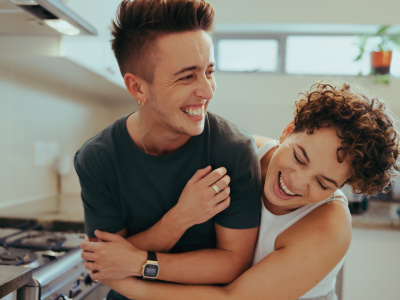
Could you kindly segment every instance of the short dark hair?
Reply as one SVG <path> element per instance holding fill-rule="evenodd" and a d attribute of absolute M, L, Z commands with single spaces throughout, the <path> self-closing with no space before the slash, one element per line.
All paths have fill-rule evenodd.
<path fill-rule="evenodd" d="M 346 156 L 350 156 L 354 172 L 347 182 L 353 189 L 354 193 L 372 195 L 383 191 L 390 186 L 392 178 L 396 176 L 400 168 L 397 161 L 400 152 L 399 143 L 399 134 L 394 127 L 394 120 L 383 102 L 375 98 L 369 98 L 363 94 L 350 91 L 350 85 L 345 84 L 341 87 L 337 87 L 321 82 L 312 86 L 295 105 L 295 110 L 294 132 L 306 130 L 310 134 L 316 129 L 326 127 L 333 127 L 338 129 L 337 133 L 342 142 L 342 146 L 338 150 L 338 162 L 343 161 Z"/>
<path fill-rule="evenodd" d="M 112 22 L 112 47 L 123 77 L 127 73 L 134 73 L 149 82 L 153 80 L 155 64 L 156 59 L 149 54 L 154 54 L 155 41 L 160 37 L 166 34 L 188 31 L 202 30 L 209 32 L 215 28 L 216 20 L 215 12 L 212 6 L 204 0 L 123 0 L 119 6 L 116 20 Z"/>

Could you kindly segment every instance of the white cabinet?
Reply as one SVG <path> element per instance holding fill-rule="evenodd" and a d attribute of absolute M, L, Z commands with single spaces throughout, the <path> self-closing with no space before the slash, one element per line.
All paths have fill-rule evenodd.
<path fill-rule="evenodd" d="M 115 17 L 120 0 L 99 1 L 95 0 L 67 0 L 63 3 L 86 21 L 96 28 L 98 35 L 94 36 L 87 35 L 73 36 L 58 35 L 54 36 L 24 36 L 0 35 L 0 66 L 53 83 L 81 92 L 99 101 L 124 104 L 131 102 L 131 98 L 126 89 L 116 61 L 113 54 L 110 41 L 111 37 L 110 30 L 111 20 Z"/>
<path fill-rule="evenodd" d="M 343 282 L 343 296 L 342 300 L 375 300 L 379 299 L 386 300 L 400 300 L 400 230 L 353 229 L 353 233 L 352 242 L 344 265 Z"/>
<path fill-rule="evenodd" d="M 121 86 L 124 87 L 122 76 L 120 75 L 118 66 L 111 48 L 111 35 L 110 31 L 112 19 L 115 17 L 120 0 L 112 0 L 102 1 L 100 5 L 98 0 L 70 0 L 65 2 L 66 5 L 95 27 L 98 32 L 97 36 L 74 36 L 76 37 L 66 36 L 63 37 L 63 47 L 67 58 L 79 64 Z"/>

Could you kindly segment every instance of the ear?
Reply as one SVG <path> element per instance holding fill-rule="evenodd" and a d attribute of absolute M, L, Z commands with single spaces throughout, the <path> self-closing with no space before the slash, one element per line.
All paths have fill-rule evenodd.
<path fill-rule="evenodd" d="M 279 141 L 282 145 L 283 142 L 289 134 L 293 131 L 294 127 L 294 120 L 288 124 L 283 131 L 279 139 Z"/>
<path fill-rule="evenodd" d="M 124 82 L 126 87 L 128 91 L 138 102 L 142 102 L 142 103 L 146 101 L 146 97 L 147 85 L 146 81 L 135 75 L 131 73 L 126 73 L 124 77 Z"/>

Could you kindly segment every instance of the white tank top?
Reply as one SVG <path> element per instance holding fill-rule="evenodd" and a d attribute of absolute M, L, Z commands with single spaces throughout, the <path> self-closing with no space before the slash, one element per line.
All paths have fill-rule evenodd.
<path fill-rule="evenodd" d="M 262 201 L 261 219 L 260 230 L 253 260 L 253 265 L 255 264 L 274 251 L 275 251 L 275 241 L 278 235 L 313 210 L 323 204 L 333 200 L 342 202 L 348 206 L 347 199 L 341 190 L 337 190 L 331 197 L 321 202 L 305 205 L 292 212 L 282 215 L 274 215 L 266 208 Z M 337 275 L 344 262 L 344 257 L 331 272 L 311 290 L 299 299 L 317 297 L 326 295 L 335 287 Z M 273 140 L 262 145 L 258 151 L 258 156 L 259 160 L 271 149 L 276 146 L 277 142 Z"/>

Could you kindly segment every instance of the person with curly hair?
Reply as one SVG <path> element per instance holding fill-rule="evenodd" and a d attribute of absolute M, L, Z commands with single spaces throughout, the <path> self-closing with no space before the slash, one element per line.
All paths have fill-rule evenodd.
<path fill-rule="evenodd" d="M 130 299 L 192 299 L 264 299 L 336 299 L 335 286 L 336 276 L 343 264 L 351 239 L 351 218 L 346 197 L 339 189 L 348 183 L 355 193 L 373 195 L 388 188 L 399 167 L 397 160 L 400 151 L 399 134 L 394 127 L 394 121 L 384 103 L 375 98 L 371 99 L 362 94 L 351 92 L 348 83 L 340 87 L 318 82 L 295 103 L 295 118 L 283 131 L 278 141 L 256 136 L 261 169 L 261 176 L 264 183 L 262 195 L 262 214 L 260 230 L 252 266 L 228 286 L 180 285 L 171 283 L 142 281 L 134 277 L 118 280 L 99 280 Z"/>

